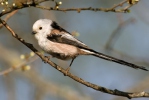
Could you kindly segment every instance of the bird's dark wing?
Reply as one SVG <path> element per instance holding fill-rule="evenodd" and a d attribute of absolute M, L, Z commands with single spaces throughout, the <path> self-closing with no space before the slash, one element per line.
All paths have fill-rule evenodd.
<path fill-rule="evenodd" d="M 47 39 L 49 39 L 51 41 L 59 43 L 67 44 L 75 46 L 79 48 L 88 49 L 90 48 L 88 47 L 82 42 L 77 39 L 70 34 L 65 31 L 61 31 L 53 29 L 49 35 L 48 34 Z"/>

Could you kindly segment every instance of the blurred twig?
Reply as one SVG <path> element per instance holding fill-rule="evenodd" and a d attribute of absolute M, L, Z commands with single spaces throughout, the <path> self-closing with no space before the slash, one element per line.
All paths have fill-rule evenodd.
<path fill-rule="evenodd" d="M 135 20 L 136 19 L 132 18 L 127 19 L 129 20 L 123 21 L 121 18 L 120 16 L 119 21 L 120 19 L 118 27 L 114 30 L 107 42 L 105 46 L 104 51 L 106 51 L 112 54 L 113 56 L 124 59 L 124 60 L 136 62 L 142 64 L 144 64 L 149 65 L 148 60 L 145 60 L 148 58 L 143 59 L 145 58 L 142 58 L 132 57 L 126 54 L 122 53 L 121 52 L 114 49 L 114 45 L 121 34 L 122 29 L 125 29 L 123 28 L 127 26 L 127 25 L 135 22 Z"/>
<path fill-rule="evenodd" d="M 8 77 L 3 77 L 3 81 L 4 79 L 3 83 L 4 82 L 7 93 L 7 100 L 16 100 L 16 96 L 15 98 L 16 94 L 15 89 L 15 80 L 9 75 L 6 76 Z"/>
<path fill-rule="evenodd" d="M 110 94 L 120 96 L 126 97 L 130 99 L 132 98 L 145 97 L 149 97 L 149 93 L 145 92 L 138 92 L 132 93 L 120 91 L 116 89 L 114 90 L 108 89 L 104 87 L 99 86 L 95 84 L 88 82 L 74 75 L 69 72 L 67 73 L 67 71 L 61 67 L 54 63 L 42 54 L 35 49 L 32 44 L 25 42 L 25 40 L 24 40 L 17 35 L 8 25 L 6 22 L 0 19 L 0 22 L 11 32 L 12 36 L 18 40 L 29 48 L 44 61 L 51 65 L 52 67 L 56 69 L 62 73 L 66 75 L 66 72 L 67 74 L 67 76 L 80 83 L 95 90 Z"/>
<path fill-rule="evenodd" d="M 37 90 L 38 96 L 37 98 L 42 98 L 43 94 L 45 95 L 49 94 L 58 95 L 60 97 L 64 98 L 64 100 L 91 100 L 91 98 L 90 97 L 86 95 L 82 95 L 80 94 L 76 91 L 72 90 L 73 89 L 66 87 L 68 86 L 62 86 L 59 84 L 57 84 L 45 79 L 42 77 L 41 77 L 40 73 L 39 73 L 35 70 L 34 69 L 29 71 L 27 72 L 29 73 L 24 73 L 24 76 L 28 79 L 37 87 L 38 91 Z"/>
<path fill-rule="evenodd" d="M 17 13 L 18 10 L 16 10 L 7 15 L 4 19 L 6 22 L 16 13 Z M 0 24 L 0 28 L 4 27 L 2 26 L 4 25 Z"/>
<path fill-rule="evenodd" d="M 15 70 L 16 69 L 23 67 L 23 66 L 31 63 L 39 58 L 39 57 L 36 56 L 30 59 L 31 60 L 26 60 L 22 63 L 16 66 L 13 66 L 5 70 L 0 72 L 0 76 L 3 75 L 5 75 Z"/>
<path fill-rule="evenodd" d="M 119 23 L 118 27 L 114 30 L 107 42 L 105 46 L 105 49 L 109 51 L 112 50 L 113 47 L 116 41 L 121 34 L 120 30 L 121 32 L 123 28 L 124 29 L 125 26 L 134 22 L 135 22 L 135 19 L 134 18 L 130 18 L 127 20 Z"/>

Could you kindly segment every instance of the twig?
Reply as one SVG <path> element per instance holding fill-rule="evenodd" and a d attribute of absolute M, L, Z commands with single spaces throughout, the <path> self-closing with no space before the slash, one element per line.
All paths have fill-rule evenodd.
<path fill-rule="evenodd" d="M 97 11 L 111 12 L 124 13 L 129 12 L 129 11 L 128 9 L 134 5 L 136 4 L 134 3 L 135 4 L 130 4 L 124 8 L 115 9 L 118 7 L 120 7 L 126 3 L 127 3 L 128 0 L 124 0 L 124 1 L 118 4 L 117 4 L 110 8 L 94 8 L 90 7 L 82 8 L 63 8 L 49 7 L 44 7 L 37 5 L 39 4 L 46 1 L 54 1 L 52 0 L 40 0 L 36 1 L 34 0 L 29 2 L 24 2 L 20 5 L 11 6 L 7 9 L 4 11 L 0 13 L 0 17 L 15 10 L 24 8 L 32 6 L 38 8 L 48 10 L 63 11 L 63 12 L 70 11 L 75 11 L 80 12 L 82 10 Z"/>
<path fill-rule="evenodd" d="M 25 65 L 29 64 L 38 59 L 37 55 L 36 57 L 33 58 L 29 60 L 27 60 L 20 64 L 16 66 L 13 66 L 5 70 L 0 72 L 0 76 L 3 75 L 5 75 L 15 70 L 16 69 L 17 69 L 24 66 Z"/>
<path fill-rule="evenodd" d="M 61 11 L 65 12 L 68 11 L 75 11 L 79 12 L 79 13 L 83 10 L 96 11 L 94 12 L 99 11 L 110 12 L 114 12 L 123 13 L 127 11 L 125 10 L 124 12 L 124 9 L 119 10 L 104 8 L 94 8 L 90 7 L 86 8 L 59 8 L 59 9 L 51 7 L 45 7 L 37 5 L 38 6 L 34 6 L 37 8 L 44 9 L 44 10 L 48 10 Z"/>
<path fill-rule="evenodd" d="M 133 18 L 131 18 L 123 22 L 120 22 L 118 26 L 113 32 L 107 42 L 105 46 L 105 50 L 109 51 L 112 50 L 113 45 L 114 47 L 115 42 L 120 35 L 121 35 L 120 32 L 123 28 L 124 27 L 129 24 L 135 21 L 135 19 Z"/>
<path fill-rule="evenodd" d="M 65 12 L 68 11 L 75 11 L 79 12 L 83 10 L 96 11 L 94 12 L 99 11 L 110 12 L 125 13 L 129 11 L 127 10 L 135 4 L 130 4 L 124 8 L 120 9 L 115 9 L 118 7 L 120 7 L 126 3 L 127 3 L 127 0 L 125 0 L 120 3 L 114 5 L 113 7 L 109 8 L 94 8 L 90 7 L 84 8 L 59 8 L 49 7 L 45 7 L 37 5 L 35 7 L 46 10 L 50 10 L 61 11 Z"/>
<path fill-rule="evenodd" d="M 138 91 L 142 90 L 140 91 L 144 90 L 148 90 L 149 88 L 148 86 L 149 78 L 148 76 L 146 77 L 145 78 L 140 81 L 142 82 L 134 83 L 136 84 L 127 89 L 129 91 Z M 112 100 L 127 100 L 125 98 L 117 97 Z"/>
<path fill-rule="evenodd" d="M 4 19 L 6 22 L 16 13 L 17 13 L 18 10 L 14 11 L 7 15 Z M 0 24 L 0 28 L 4 27 L 2 26 L 4 25 Z"/>
<path fill-rule="evenodd" d="M 32 6 L 38 5 L 40 3 L 47 1 L 54 1 L 52 0 L 37 0 L 39 1 L 35 1 L 25 2 L 27 1 L 21 2 L 21 4 L 13 6 L 11 6 L 7 9 L 4 11 L 3 10 L 0 14 L 0 17 L 6 14 L 19 9 L 26 8 Z"/>
<path fill-rule="evenodd" d="M 0 22 L 11 32 L 12 36 L 18 40 L 29 48 L 44 61 L 51 65 L 51 66 L 59 71 L 64 74 L 66 74 L 67 73 L 67 76 L 80 83 L 95 90 L 100 91 L 104 93 L 106 93 L 114 95 L 126 97 L 130 99 L 132 98 L 145 97 L 149 97 L 149 93 L 145 92 L 139 92 L 131 93 L 120 91 L 116 89 L 114 90 L 108 89 L 104 87 L 99 86 L 95 84 L 88 82 L 74 75 L 69 72 L 68 73 L 66 71 L 66 70 L 54 63 L 46 57 L 41 54 L 41 53 L 37 51 L 38 50 L 34 48 L 32 44 L 25 42 L 26 41 L 21 38 L 10 28 L 6 22 L 0 19 Z"/>
<path fill-rule="evenodd" d="M 114 9 L 118 7 L 123 5 L 124 4 L 128 2 L 129 1 L 126 0 L 122 1 L 122 2 L 118 4 L 113 6 L 111 9 Z"/>

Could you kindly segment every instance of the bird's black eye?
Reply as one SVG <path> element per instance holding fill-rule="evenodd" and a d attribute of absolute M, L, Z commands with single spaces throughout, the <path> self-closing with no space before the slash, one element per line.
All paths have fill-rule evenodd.
<path fill-rule="evenodd" d="M 41 28 L 43 27 L 39 27 L 39 30 L 43 29 Z"/>

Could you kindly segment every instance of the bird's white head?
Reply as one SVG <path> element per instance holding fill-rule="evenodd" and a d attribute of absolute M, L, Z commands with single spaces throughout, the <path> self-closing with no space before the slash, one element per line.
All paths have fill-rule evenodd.
<path fill-rule="evenodd" d="M 33 30 L 32 34 L 34 35 L 37 40 L 42 39 L 40 38 L 45 38 L 47 35 L 48 34 L 50 33 L 52 29 L 51 25 L 53 21 L 48 19 L 40 19 L 38 20 L 34 23 L 32 28 Z"/>

